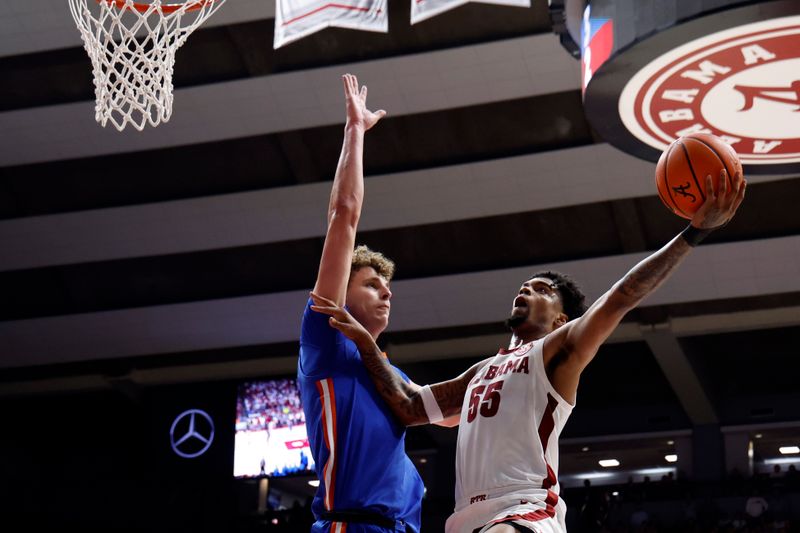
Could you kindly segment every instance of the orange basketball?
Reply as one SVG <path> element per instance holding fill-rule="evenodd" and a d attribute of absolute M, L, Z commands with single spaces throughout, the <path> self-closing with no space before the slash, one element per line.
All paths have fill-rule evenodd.
<path fill-rule="evenodd" d="M 672 212 L 686 219 L 691 219 L 696 210 L 704 203 L 706 197 L 705 184 L 705 176 L 711 175 L 714 190 L 718 190 L 718 184 L 720 173 L 723 168 L 727 171 L 729 189 L 732 185 L 732 180 L 736 172 L 742 172 L 742 167 L 738 156 L 732 147 L 714 135 L 701 133 L 694 133 L 675 140 L 662 154 L 657 164 L 655 177 L 659 196 L 662 201 Z"/>

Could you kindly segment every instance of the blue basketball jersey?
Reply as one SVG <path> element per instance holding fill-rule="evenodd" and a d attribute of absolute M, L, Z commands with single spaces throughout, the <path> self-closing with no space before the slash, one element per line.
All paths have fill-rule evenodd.
<path fill-rule="evenodd" d="M 405 428 L 398 423 L 376 390 L 365 368 L 355 344 L 329 325 L 328 316 L 310 310 L 310 299 L 305 308 L 301 329 L 298 380 L 311 448 L 320 482 L 312 507 L 315 517 L 326 511 L 369 511 L 404 523 L 417 533 L 420 528 L 423 485 L 420 475 L 404 450 Z M 410 380 L 403 372 L 395 368 L 405 381 Z"/>

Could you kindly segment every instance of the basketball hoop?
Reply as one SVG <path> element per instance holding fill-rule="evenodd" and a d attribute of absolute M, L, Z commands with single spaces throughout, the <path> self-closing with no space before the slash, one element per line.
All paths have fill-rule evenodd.
<path fill-rule="evenodd" d="M 226 0 L 192 0 L 178 4 L 165 4 L 160 0 L 144 3 L 127 0 L 69 0 L 70 9 L 80 31 L 84 46 L 92 62 L 96 97 L 95 118 L 104 128 L 109 120 L 121 132 L 128 123 L 141 132 L 147 123 L 154 127 L 169 120 L 172 111 L 173 95 L 172 77 L 176 50 L 183 45 L 189 35 L 218 9 Z"/>

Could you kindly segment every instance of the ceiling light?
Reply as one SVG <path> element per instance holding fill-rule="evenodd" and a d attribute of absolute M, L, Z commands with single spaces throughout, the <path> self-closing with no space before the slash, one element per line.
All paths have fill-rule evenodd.
<path fill-rule="evenodd" d="M 583 446 L 585 447 L 582 447 L 581 451 L 584 452 L 585 452 L 589 451 L 589 447 L 587 446 Z"/>
<path fill-rule="evenodd" d="M 590 472 L 588 473 L 576 474 L 572 476 L 564 476 L 565 478 L 568 477 L 580 480 L 584 480 L 588 479 L 590 480 L 597 479 L 612 478 L 616 476 L 617 474 L 610 472 Z"/>
<path fill-rule="evenodd" d="M 674 445 L 674 441 L 672 440 L 668 440 L 667 443 L 667 445 L 671 445 L 670 446 Z"/>
<path fill-rule="evenodd" d="M 423 464 L 427 463 L 427 458 L 423 458 L 425 457 L 419 459 L 419 463 Z"/>
<path fill-rule="evenodd" d="M 669 454 L 664 457 L 666 461 L 672 463 L 677 462 L 678 458 L 677 454 Z"/>
<path fill-rule="evenodd" d="M 788 464 L 800 465 L 800 457 L 795 456 L 793 457 L 782 457 L 767 459 L 763 461 L 765 465 L 773 465 L 777 464 L 781 465 Z"/>
<path fill-rule="evenodd" d="M 613 493 L 612 491 L 612 496 L 619 496 L 619 492 L 618 491 L 614 491 Z"/>
<path fill-rule="evenodd" d="M 759 439 L 761 439 L 763 435 L 760 433 L 754 435 L 754 438 Z"/>
<path fill-rule="evenodd" d="M 599 460 L 599 464 L 603 467 L 607 468 L 610 467 L 615 467 L 620 465 L 619 461 L 615 459 L 607 459 L 603 460 Z"/>
<path fill-rule="evenodd" d="M 318 487 L 320 483 L 320 481 L 318 480 L 312 480 L 308 481 L 308 484 L 313 487 Z"/>
<path fill-rule="evenodd" d="M 634 470 L 633 469 L 632 473 L 645 476 L 653 476 L 669 474 L 671 471 L 675 475 L 675 466 L 670 466 L 668 467 L 664 467 L 646 468 Z"/>
<path fill-rule="evenodd" d="M 800 453 L 800 447 L 796 446 L 785 446 L 779 448 L 780 453 L 784 455 L 791 454 L 795 454 Z"/>

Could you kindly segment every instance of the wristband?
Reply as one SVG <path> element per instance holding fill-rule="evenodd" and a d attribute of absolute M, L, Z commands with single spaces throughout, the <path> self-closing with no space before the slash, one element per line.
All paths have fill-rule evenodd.
<path fill-rule="evenodd" d="M 444 418 L 436 400 L 435 399 L 429 385 L 426 385 L 419 390 L 419 393 L 422 399 L 424 408 L 430 424 L 432 424 L 440 421 Z"/>
<path fill-rule="evenodd" d="M 680 235 L 687 243 L 690 247 L 695 247 L 701 243 L 714 229 L 702 229 L 696 228 L 690 224 L 687 228 L 682 231 Z"/>

